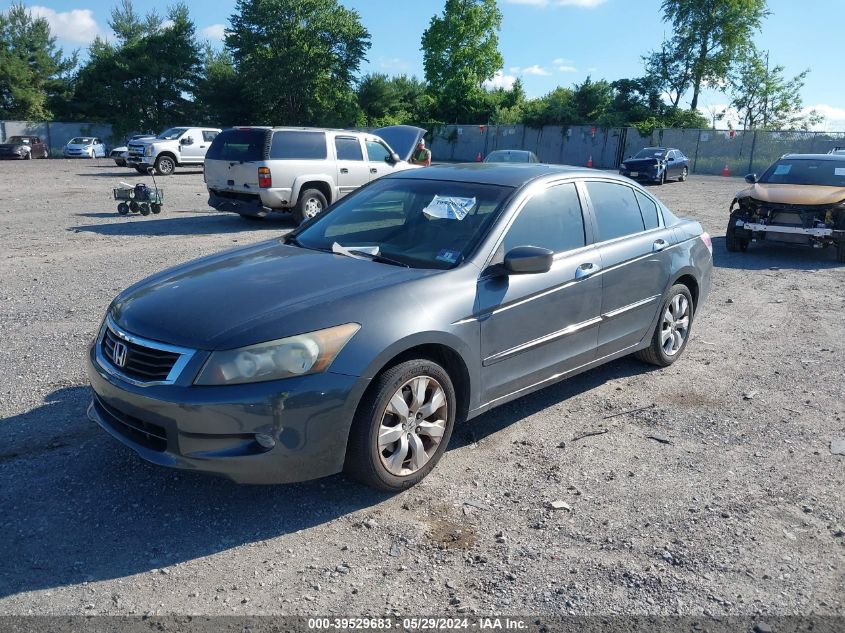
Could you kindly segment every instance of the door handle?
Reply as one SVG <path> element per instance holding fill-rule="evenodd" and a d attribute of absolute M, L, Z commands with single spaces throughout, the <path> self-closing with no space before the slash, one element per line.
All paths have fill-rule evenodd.
<path fill-rule="evenodd" d="M 661 239 L 656 239 L 653 244 L 653 252 L 658 252 L 663 250 L 669 246 L 668 241 Z"/>
<path fill-rule="evenodd" d="M 348 168 L 341 168 L 340 171 L 341 174 L 348 174 L 349 172 Z"/>
<path fill-rule="evenodd" d="M 378 173 L 378 169 L 376 168 L 370 168 L 370 173 Z"/>
<path fill-rule="evenodd" d="M 206 147 L 205 145 L 201 145 L 200 148 L 200 149 L 204 149 Z"/>
<path fill-rule="evenodd" d="M 588 277 L 599 271 L 602 268 L 598 265 L 593 263 L 584 263 L 577 268 L 575 272 L 575 279 L 580 279 Z"/>

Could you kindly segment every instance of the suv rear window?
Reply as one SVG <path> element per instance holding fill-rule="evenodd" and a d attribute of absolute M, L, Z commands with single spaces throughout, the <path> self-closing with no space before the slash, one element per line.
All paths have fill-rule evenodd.
<path fill-rule="evenodd" d="M 298 131 L 286 131 L 276 131 L 273 136 L 270 152 L 270 159 L 277 159 L 318 160 L 327 158 L 326 136 L 324 132 Z"/>
<path fill-rule="evenodd" d="M 245 130 L 231 129 L 219 133 L 214 139 L 206 155 L 206 159 L 233 161 L 259 161 L 264 159 L 267 130 L 259 129 L 249 129 Z"/>

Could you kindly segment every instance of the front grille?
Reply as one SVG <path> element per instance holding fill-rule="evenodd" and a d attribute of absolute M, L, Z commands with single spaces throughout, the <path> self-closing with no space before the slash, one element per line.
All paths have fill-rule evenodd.
<path fill-rule="evenodd" d="M 118 371 L 131 378 L 145 382 L 154 382 L 165 381 L 179 358 L 181 354 L 144 346 L 118 338 L 107 326 L 101 344 L 101 352 L 106 361 Z M 114 359 L 115 346 L 118 342 L 126 346 L 126 357 L 122 367 L 117 365 Z"/>
<path fill-rule="evenodd" d="M 95 394 L 94 399 L 94 405 L 102 419 L 113 429 L 128 439 L 147 448 L 163 453 L 167 447 L 167 433 L 165 428 L 126 414 L 108 405 Z"/>

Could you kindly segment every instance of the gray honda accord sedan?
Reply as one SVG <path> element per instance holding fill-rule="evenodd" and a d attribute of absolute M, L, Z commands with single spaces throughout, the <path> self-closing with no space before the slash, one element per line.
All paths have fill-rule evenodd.
<path fill-rule="evenodd" d="M 306 480 L 344 471 L 370 485 L 395 492 L 419 482 L 442 457 L 455 424 L 592 367 L 632 353 L 647 362 L 667 367 L 684 352 L 694 320 L 709 290 L 712 265 L 711 240 L 697 222 L 678 219 L 658 200 L 630 180 L 599 171 L 544 165 L 472 164 L 404 171 L 372 182 L 282 238 L 202 258 L 149 277 L 121 293 L 110 305 L 87 359 L 94 394 L 88 416 L 147 460 L 170 467 L 219 474 L 244 483 L 280 483 Z"/>

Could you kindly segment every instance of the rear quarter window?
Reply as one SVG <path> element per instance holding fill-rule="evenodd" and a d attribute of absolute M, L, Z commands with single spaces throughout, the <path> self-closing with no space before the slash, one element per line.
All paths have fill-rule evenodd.
<path fill-rule="evenodd" d="M 327 159 L 326 133 L 322 132 L 300 131 L 277 131 L 273 135 L 270 151 L 270 159 L 318 160 Z"/>
<path fill-rule="evenodd" d="M 639 204 L 646 230 L 657 228 L 659 225 L 659 218 L 657 205 L 649 198 L 640 192 L 636 192 L 636 196 Z"/>

